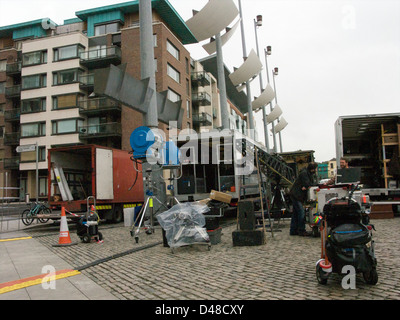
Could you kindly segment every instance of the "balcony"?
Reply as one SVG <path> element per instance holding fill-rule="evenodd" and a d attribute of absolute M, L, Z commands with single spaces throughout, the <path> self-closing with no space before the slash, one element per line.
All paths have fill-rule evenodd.
<path fill-rule="evenodd" d="M 201 126 L 208 126 L 212 125 L 212 117 L 209 113 L 203 112 L 202 113 L 194 114 L 193 113 L 192 119 L 194 124 L 197 124 Z"/>
<path fill-rule="evenodd" d="M 6 65 L 6 72 L 7 76 L 18 77 L 16 76 L 21 76 L 22 63 L 20 62 L 16 62 L 14 63 L 10 63 Z"/>
<path fill-rule="evenodd" d="M 202 92 L 198 93 L 192 94 L 192 104 L 195 106 L 202 106 L 211 105 L 211 97 L 208 93 L 204 92 Z"/>
<path fill-rule="evenodd" d="M 121 108 L 120 104 L 110 99 L 106 98 L 94 98 L 96 99 L 91 99 L 79 101 L 78 105 L 80 109 L 80 113 L 83 114 L 92 116 L 97 115 L 108 113 L 119 113 L 121 112 Z"/>
<path fill-rule="evenodd" d="M 104 138 L 114 137 L 115 138 L 120 138 L 122 135 L 122 128 L 121 123 L 117 123 L 116 122 L 112 123 L 108 123 L 96 125 L 91 125 L 79 127 L 79 138 L 83 140 L 95 139 Z"/>
<path fill-rule="evenodd" d="M 191 76 L 192 86 L 197 85 L 197 86 L 201 86 L 203 87 L 211 84 L 211 78 L 209 74 L 203 71 L 204 72 L 192 72 Z"/>
<path fill-rule="evenodd" d="M 15 170 L 19 169 L 20 159 L 20 157 L 13 157 L 11 158 L 5 158 L 4 161 L 4 169 L 9 170 Z"/>
<path fill-rule="evenodd" d="M 5 90 L 5 97 L 8 99 L 16 98 L 20 98 L 21 94 L 21 85 L 15 85 L 11 87 L 6 87 Z"/>
<path fill-rule="evenodd" d="M 17 147 L 20 143 L 20 134 L 19 132 L 15 132 L 13 133 L 5 133 L 4 136 L 4 145 L 7 146 L 13 146 L 17 145 Z"/>
<path fill-rule="evenodd" d="M 80 89 L 87 91 L 91 91 L 92 92 L 94 88 L 94 74 L 86 74 L 88 75 L 83 75 L 79 77 L 79 85 Z"/>
<path fill-rule="evenodd" d="M 20 121 L 21 110 L 18 108 L 19 109 L 15 109 L 5 110 L 4 113 L 4 117 L 5 121 L 13 122 L 16 121 Z"/>
<path fill-rule="evenodd" d="M 121 58 L 122 56 L 120 47 L 115 46 L 105 48 L 101 49 L 97 49 L 86 51 L 81 53 L 80 57 L 80 61 L 82 65 L 86 66 L 88 69 L 101 68 L 107 67 L 111 64 L 117 65 L 121 63 Z"/>

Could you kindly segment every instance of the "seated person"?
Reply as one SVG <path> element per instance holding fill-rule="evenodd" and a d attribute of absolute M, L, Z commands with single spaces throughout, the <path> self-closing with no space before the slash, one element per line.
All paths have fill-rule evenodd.
<path fill-rule="evenodd" d="M 349 167 L 348 162 L 346 158 L 342 157 L 340 160 L 340 169 L 348 169 Z M 331 185 L 335 184 L 337 175 L 336 175 L 330 179 L 330 180 L 323 184 L 326 185 Z"/>

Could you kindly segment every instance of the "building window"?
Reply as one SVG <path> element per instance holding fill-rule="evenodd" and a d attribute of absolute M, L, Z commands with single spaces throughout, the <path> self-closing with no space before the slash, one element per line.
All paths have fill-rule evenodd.
<path fill-rule="evenodd" d="M 54 54 L 54 61 L 58 61 L 70 59 L 79 58 L 81 53 L 84 52 L 85 48 L 81 45 L 77 44 L 73 45 L 56 48 L 53 50 Z"/>
<path fill-rule="evenodd" d="M 68 70 L 64 70 L 53 73 L 53 85 L 58 85 L 69 84 L 78 82 L 79 77 L 83 72 L 82 70 L 76 69 L 70 69 Z"/>
<path fill-rule="evenodd" d="M 25 152 L 21 153 L 20 157 L 20 161 L 23 162 L 35 162 L 36 160 L 36 151 L 31 151 L 33 152 Z M 46 161 L 46 147 L 44 146 L 39 146 L 38 159 L 38 161 Z"/>
<path fill-rule="evenodd" d="M 92 118 L 88 118 L 88 129 L 87 127 L 88 132 L 86 133 L 92 134 L 105 132 L 107 131 L 106 126 L 107 122 L 107 118 L 105 117 L 90 117 Z"/>
<path fill-rule="evenodd" d="M 181 95 L 180 95 L 174 91 L 170 89 L 168 89 L 168 95 L 167 97 L 170 101 L 175 102 L 181 101 Z"/>
<path fill-rule="evenodd" d="M 82 126 L 83 124 L 83 120 L 79 119 L 67 119 L 65 120 L 61 120 L 53 121 L 52 124 L 52 134 L 64 134 L 77 133 L 78 131 L 78 127 Z"/>
<path fill-rule="evenodd" d="M 21 124 L 21 137 L 23 138 L 30 137 L 45 136 L 46 134 L 46 128 L 45 123 L 39 122 L 41 123 L 33 123 L 25 124 Z"/>
<path fill-rule="evenodd" d="M 157 47 L 158 46 L 157 43 L 157 34 L 153 34 L 153 47 Z"/>
<path fill-rule="evenodd" d="M 187 118 L 190 118 L 190 102 L 188 99 L 186 104 L 187 114 Z"/>
<path fill-rule="evenodd" d="M 29 113 L 45 111 L 46 109 L 46 98 L 36 98 L 34 99 L 26 100 L 22 100 L 21 103 L 21 113 Z"/>
<path fill-rule="evenodd" d="M 35 75 L 22 77 L 22 89 L 33 89 L 46 87 L 47 83 L 47 74 L 37 74 L 39 75 Z"/>
<path fill-rule="evenodd" d="M 168 40 L 167 41 L 167 51 L 178 60 L 180 60 L 180 53 L 178 49 Z"/>
<path fill-rule="evenodd" d="M 76 93 L 71 94 L 57 96 L 52 96 L 53 101 L 52 105 L 53 110 L 63 109 L 70 108 L 74 108 L 78 106 L 78 100 L 81 96 Z"/>
<path fill-rule="evenodd" d="M 120 26 L 121 26 L 119 22 L 112 22 L 114 23 L 103 24 L 95 26 L 95 36 L 97 36 L 110 33 L 115 33 L 120 31 Z"/>
<path fill-rule="evenodd" d="M 47 50 L 43 51 L 39 51 L 28 53 L 24 53 L 23 56 L 22 60 L 23 64 L 24 67 L 34 65 L 43 64 L 47 63 Z"/>
<path fill-rule="evenodd" d="M 0 94 L 4 94 L 5 92 L 5 87 L 4 82 L 0 82 Z"/>
<path fill-rule="evenodd" d="M 174 68 L 169 64 L 167 66 L 167 74 L 174 80 L 179 83 L 180 83 L 180 73 Z"/>
<path fill-rule="evenodd" d="M 5 128 L 4 126 L 0 126 L 0 139 L 3 139 L 4 138 Z"/>
<path fill-rule="evenodd" d="M 45 177 L 39 177 L 39 193 L 40 197 L 44 197 L 48 195 L 48 187 L 47 189 L 48 179 Z"/>
<path fill-rule="evenodd" d="M 6 69 L 7 61 L 5 60 L 0 60 L 0 72 L 2 72 L 6 71 Z"/>
<path fill-rule="evenodd" d="M 187 58 L 185 58 L 185 62 L 186 72 L 188 75 L 190 71 L 189 68 L 189 59 Z"/>

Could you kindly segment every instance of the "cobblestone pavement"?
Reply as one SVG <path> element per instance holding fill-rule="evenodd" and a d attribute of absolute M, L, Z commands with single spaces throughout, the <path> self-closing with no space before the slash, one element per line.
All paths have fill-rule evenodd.
<path fill-rule="evenodd" d="M 139 243 L 135 243 L 129 232 L 130 228 L 119 225 L 113 226 L 102 224 L 98 227 L 104 236 L 104 243 L 100 244 L 95 243 L 87 244 L 81 243 L 73 228 L 70 229 L 72 241 L 79 241 L 78 245 L 60 248 L 52 247 L 58 240 L 58 234 L 49 230 L 29 232 L 39 241 L 66 261 L 76 267 L 83 266 L 99 259 L 151 244 L 155 246 L 125 255 L 82 270 L 83 273 L 121 300 L 152 300 L 156 299 L 191 300 L 226 300 L 252 300 L 287 299 L 302 300 L 308 299 L 323 300 L 376 300 L 389 299 L 400 300 L 400 217 L 392 219 L 371 221 L 375 226 L 374 239 L 376 244 L 377 268 L 379 280 L 376 286 L 367 285 L 364 281 L 362 275 L 357 275 L 356 289 L 343 289 L 341 285 L 342 277 L 336 274 L 331 275 L 326 286 L 317 283 L 315 272 L 315 264 L 320 256 L 320 238 L 289 236 L 289 219 L 280 224 L 281 232 L 274 232 L 274 238 L 267 232 L 267 243 L 261 246 L 247 247 L 234 247 L 232 243 L 232 231 L 236 229 L 236 223 L 231 223 L 223 228 L 221 243 L 212 246 L 210 252 L 205 245 L 178 248 L 173 254 L 171 249 L 162 245 L 162 234 L 160 229 L 150 236 L 141 231 Z"/>

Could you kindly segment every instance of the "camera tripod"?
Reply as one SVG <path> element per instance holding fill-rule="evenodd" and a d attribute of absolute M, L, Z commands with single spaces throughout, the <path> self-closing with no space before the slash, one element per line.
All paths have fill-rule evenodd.
<path fill-rule="evenodd" d="M 153 171 L 151 168 L 141 171 L 144 175 L 144 183 L 147 189 L 145 193 L 147 198 L 139 213 L 138 214 L 130 231 L 132 237 L 134 237 L 137 244 L 139 241 L 139 236 L 140 230 L 143 224 L 147 209 L 149 208 L 150 210 L 149 214 L 150 218 L 150 225 L 146 227 L 146 233 L 150 234 L 154 233 L 154 209 L 153 205 L 155 200 L 162 206 L 168 209 L 168 207 L 154 195 L 155 189 L 162 191 L 154 186 L 154 182 L 151 177 Z M 139 217 L 140 219 L 139 223 L 136 227 Z"/>

